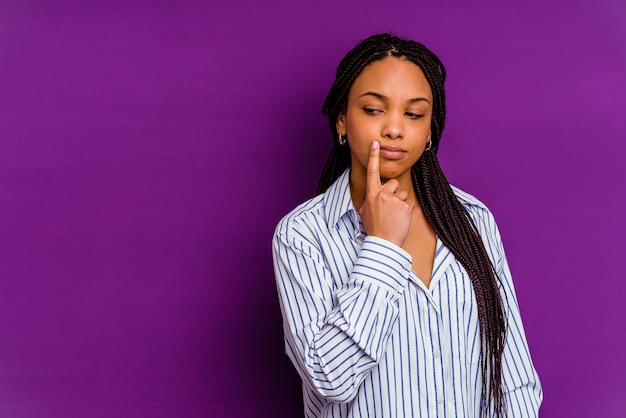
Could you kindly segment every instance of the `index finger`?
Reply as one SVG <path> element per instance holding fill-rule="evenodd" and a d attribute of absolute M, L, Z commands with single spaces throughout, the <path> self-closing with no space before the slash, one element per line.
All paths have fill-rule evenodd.
<path fill-rule="evenodd" d="M 367 190 L 365 191 L 370 192 L 379 189 L 382 185 L 380 180 L 379 165 L 379 159 L 380 145 L 378 141 L 373 141 L 370 147 L 369 158 L 367 168 L 367 176 L 366 180 L 367 186 L 366 185 Z"/>

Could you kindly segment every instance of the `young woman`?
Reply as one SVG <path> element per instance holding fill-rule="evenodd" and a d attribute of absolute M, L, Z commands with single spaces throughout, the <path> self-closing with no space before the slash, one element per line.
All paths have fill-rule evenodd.
<path fill-rule="evenodd" d="M 297 207 L 278 224 L 273 241 L 274 265 L 284 323 L 286 351 L 302 378 L 306 417 L 536 417 L 542 398 L 541 386 L 531 360 L 500 235 L 492 214 L 479 200 L 449 185 L 441 170 L 436 156 L 445 122 L 444 67 L 438 58 L 422 44 L 387 34 L 371 36 L 352 49 L 339 64 L 335 80 L 323 108 L 334 137 L 334 146 L 321 177 L 318 196 Z"/>

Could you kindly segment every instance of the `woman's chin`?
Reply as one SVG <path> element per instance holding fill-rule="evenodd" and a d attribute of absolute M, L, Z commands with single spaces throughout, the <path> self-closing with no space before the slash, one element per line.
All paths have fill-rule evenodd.
<path fill-rule="evenodd" d="M 405 176 L 410 176 L 410 169 L 408 170 L 390 169 L 385 169 L 381 167 L 380 172 L 380 176 L 383 181 L 385 181 L 391 179 L 398 179 Z"/>

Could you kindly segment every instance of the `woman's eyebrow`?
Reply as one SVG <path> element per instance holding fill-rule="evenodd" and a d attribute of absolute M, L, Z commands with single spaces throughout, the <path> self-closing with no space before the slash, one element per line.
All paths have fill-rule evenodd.
<path fill-rule="evenodd" d="M 360 98 L 364 96 L 372 96 L 377 98 L 381 100 L 388 100 L 388 98 L 382 94 L 370 91 L 369 91 L 357 96 Z M 416 97 L 418 98 L 413 98 L 407 101 L 407 102 L 411 104 L 417 102 L 424 101 L 430 104 L 430 100 L 426 98 L 422 97 Z"/>
<path fill-rule="evenodd" d="M 386 100 L 389 99 L 385 96 L 379 93 L 369 91 L 359 95 L 359 99 L 361 97 L 370 95 L 382 100 Z"/>
<path fill-rule="evenodd" d="M 421 97 L 417 97 L 419 98 L 414 98 L 409 100 L 408 102 L 410 103 L 421 102 L 419 101 L 424 101 L 430 104 L 430 102 L 427 98 Z"/>

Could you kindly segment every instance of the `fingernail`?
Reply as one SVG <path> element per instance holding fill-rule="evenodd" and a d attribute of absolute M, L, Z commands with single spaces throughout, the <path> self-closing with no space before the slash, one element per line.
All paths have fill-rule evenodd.
<path fill-rule="evenodd" d="M 378 149 L 379 144 L 378 141 L 373 141 L 371 145 L 372 150 L 374 150 Z"/>

